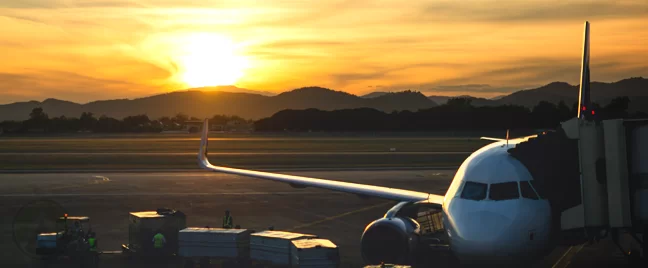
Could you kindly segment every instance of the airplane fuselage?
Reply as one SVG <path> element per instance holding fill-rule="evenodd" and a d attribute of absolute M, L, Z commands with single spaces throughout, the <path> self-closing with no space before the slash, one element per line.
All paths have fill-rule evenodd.
<path fill-rule="evenodd" d="M 463 262 L 502 261 L 522 261 L 536 258 L 550 246 L 551 212 L 548 200 L 542 198 L 534 188 L 532 176 L 523 164 L 508 154 L 507 150 L 514 147 L 525 139 L 517 139 L 492 143 L 471 154 L 460 166 L 445 196 L 443 204 L 443 219 L 452 252 Z"/>

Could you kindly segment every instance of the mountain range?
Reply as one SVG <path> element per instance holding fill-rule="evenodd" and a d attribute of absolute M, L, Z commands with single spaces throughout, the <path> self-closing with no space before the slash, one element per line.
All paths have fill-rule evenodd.
<path fill-rule="evenodd" d="M 287 109 L 301 109 L 314 108 L 322 110 L 331 110 L 367 107 L 387 112 L 407 110 L 413 111 L 433 107 L 447 102 L 453 96 L 426 96 L 419 92 L 412 91 L 394 92 L 375 92 L 361 96 L 319 87 L 305 87 L 274 95 L 268 92 L 247 90 L 231 86 L 192 89 L 128 100 L 123 99 L 96 101 L 82 104 L 50 98 L 40 102 L 36 101 L 18 102 L 0 106 L 0 120 L 26 120 L 33 108 L 42 107 L 49 116 L 79 117 L 82 112 L 91 112 L 97 116 L 105 115 L 110 117 L 119 118 L 132 115 L 147 114 L 151 119 L 182 113 L 200 118 L 209 117 L 217 114 L 236 115 L 250 119 L 257 119 L 270 116 L 279 111 Z M 577 101 L 578 86 L 562 82 L 554 82 L 538 88 L 518 91 L 508 95 L 492 99 L 463 96 L 472 100 L 474 106 L 489 106 L 511 104 L 533 107 L 540 101 L 548 101 L 556 104 L 561 101 L 570 106 Z M 648 112 L 648 79 L 637 77 L 611 83 L 591 82 L 591 96 L 593 101 L 605 106 L 611 99 L 620 96 L 630 96 L 630 110 Z"/>
<path fill-rule="evenodd" d="M 96 101 L 82 104 L 50 98 L 41 102 L 35 101 L 13 103 L 0 106 L 0 121 L 9 120 L 26 120 L 33 108 L 40 107 L 51 117 L 58 116 L 79 117 L 82 112 L 90 112 L 97 116 L 104 115 L 115 118 L 121 118 L 132 115 L 145 114 L 152 118 L 158 118 L 164 116 L 173 116 L 180 113 L 201 118 L 210 117 L 217 114 L 236 115 L 250 119 L 257 119 L 270 116 L 279 111 L 286 109 L 301 109 L 314 108 L 322 110 L 333 110 L 364 107 L 374 108 L 386 112 L 405 110 L 418 110 L 432 107 L 437 105 L 421 93 L 408 91 L 386 94 L 382 96 L 369 99 L 363 98 L 344 92 L 318 87 L 305 87 L 282 93 L 275 96 L 266 96 L 259 94 L 217 91 L 185 90 L 130 100 L 124 99 Z"/>

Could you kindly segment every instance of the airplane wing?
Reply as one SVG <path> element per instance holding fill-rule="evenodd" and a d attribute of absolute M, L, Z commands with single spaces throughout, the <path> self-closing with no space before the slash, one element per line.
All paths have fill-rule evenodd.
<path fill-rule="evenodd" d="M 499 138 L 489 137 L 480 137 L 481 140 L 485 140 L 498 141 L 505 141 L 506 139 Z"/>
<path fill-rule="evenodd" d="M 393 188 L 360 184 L 338 181 L 307 177 L 281 174 L 217 166 L 212 165 L 207 158 L 208 138 L 209 127 L 207 118 L 204 123 L 200 148 L 198 158 L 200 166 L 204 169 L 216 172 L 245 176 L 287 183 L 295 187 L 312 187 L 356 194 L 362 196 L 367 196 L 399 201 L 407 201 L 414 202 L 427 200 L 427 202 L 439 205 L 440 208 L 443 202 L 444 196 L 431 194 L 427 193 Z"/>

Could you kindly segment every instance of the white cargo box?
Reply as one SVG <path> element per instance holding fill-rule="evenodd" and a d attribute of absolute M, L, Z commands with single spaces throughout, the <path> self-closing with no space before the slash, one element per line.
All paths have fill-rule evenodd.
<path fill-rule="evenodd" d="M 316 238 L 316 235 L 276 231 L 265 231 L 251 234 L 250 239 L 250 256 L 252 260 L 269 262 L 278 265 L 290 265 L 291 257 L 291 241 L 306 238 Z"/>
<path fill-rule="evenodd" d="M 42 233 L 37 235 L 37 248 L 44 248 L 42 249 L 49 248 L 47 249 L 56 248 L 57 246 L 57 242 L 58 234 L 56 233 Z"/>
<path fill-rule="evenodd" d="M 411 266 L 405 265 L 399 265 L 389 264 L 385 264 L 383 265 L 371 265 L 363 267 L 365 268 L 411 268 Z"/>
<path fill-rule="evenodd" d="M 291 267 L 301 267 L 335 268 L 339 266 L 339 251 L 337 246 L 329 240 L 323 239 L 300 239 L 291 241 Z"/>
<path fill-rule="evenodd" d="M 249 255 L 249 244 L 251 231 L 244 229 L 203 228 L 190 227 L 179 231 L 179 255 L 185 257 L 198 257 L 247 258 Z"/>

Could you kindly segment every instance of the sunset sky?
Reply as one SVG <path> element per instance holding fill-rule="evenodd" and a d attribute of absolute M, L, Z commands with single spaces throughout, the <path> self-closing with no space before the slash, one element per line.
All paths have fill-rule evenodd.
<path fill-rule="evenodd" d="M 248 89 L 279 92 L 305 86 L 319 86 L 360 94 L 376 91 L 417 90 L 427 95 L 471 95 L 491 97 L 556 81 L 578 84 L 583 22 L 589 19 L 592 29 L 591 44 L 592 80 L 610 82 L 634 76 L 648 76 L 648 0 L 603 1 L 431 0 L 349 0 L 292 1 L 212 0 L 194 1 L 174 0 L 1 0 L 0 6 L 0 103 L 55 98 L 84 103 L 100 99 L 134 98 L 199 86 L 229 84 Z"/>

